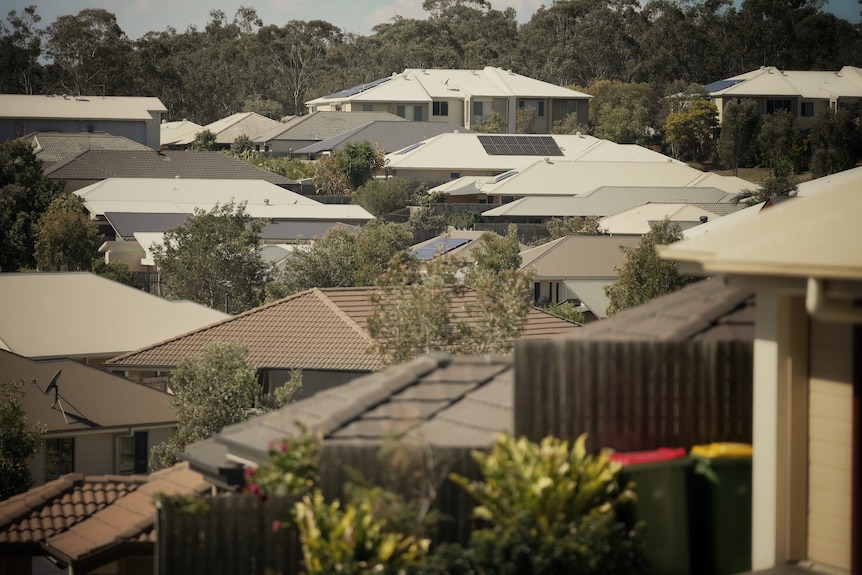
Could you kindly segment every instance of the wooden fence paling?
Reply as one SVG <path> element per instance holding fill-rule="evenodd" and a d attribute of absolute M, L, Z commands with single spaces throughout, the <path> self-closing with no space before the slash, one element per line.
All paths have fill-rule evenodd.
<path fill-rule="evenodd" d="M 516 349 L 515 374 L 515 433 L 537 440 L 548 435 L 573 440 L 586 431 L 590 448 L 610 447 L 620 451 L 648 450 L 666 446 L 690 447 L 696 444 L 724 441 L 751 442 L 752 422 L 752 379 L 753 349 L 751 341 L 632 341 L 557 339 L 549 341 L 520 340 Z"/>

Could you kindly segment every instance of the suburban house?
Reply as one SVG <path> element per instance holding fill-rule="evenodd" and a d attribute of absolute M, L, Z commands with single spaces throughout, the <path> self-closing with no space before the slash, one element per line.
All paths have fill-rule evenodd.
<path fill-rule="evenodd" d="M 533 273 L 533 301 L 538 305 L 569 302 L 576 306 L 584 313 L 585 321 L 605 318 L 609 300 L 604 291 L 604 287 L 618 281 L 617 267 L 622 266 L 625 260 L 624 248 L 633 248 L 640 242 L 640 236 L 581 236 L 569 235 L 521 252 L 522 261 L 520 270 Z"/>
<path fill-rule="evenodd" d="M 171 147 L 182 148 L 188 148 L 195 140 L 197 133 L 207 131 L 215 135 L 215 143 L 219 148 L 228 149 L 239 138 L 246 137 L 250 139 L 261 133 L 280 125 L 279 121 L 264 116 L 255 112 L 239 112 L 205 125 L 196 132 L 189 131 L 185 135 L 176 137 L 170 144 Z"/>
<path fill-rule="evenodd" d="M 415 244 L 410 249 L 410 254 L 414 255 L 420 262 L 426 262 L 438 257 L 452 258 L 466 265 L 476 262 L 471 253 L 475 248 L 480 245 L 482 236 L 487 233 L 498 235 L 493 232 L 473 230 L 457 230 L 451 226 L 445 232 L 429 239 Z M 527 249 L 526 245 L 520 244 L 521 249 Z"/>
<path fill-rule="evenodd" d="M 862 542 L 860 531 L 860 485 L 859 468 L 862 434 L 859 419 L 859 400 L 862 383 L 862 240 L 857 217 L 862 211 L 862 197 L 859 193 L 862 169 L 856 167 L 854 174 L 816 185 L 820 190 L 756 213 L 756 217 L 662 248 L 660 256 L 680 262 L 681 270 L 709 275 L 726 274 L 730 283 L 756 291 L 753 406 L 752 569 L 767 570 L 791 564 L 822 572 L 860 573 Z"/>
<path fill-rule="evenodd" d="M 257 151 L 268 152 L 278 155 L 289 155 L 300 149 L 340 135 L 377 121 L 393 121 L 404 122 L 404 119 L 387 112 L 367 112 L 353 113 L 329 111 L 325 112 L 316 112 L 291 118 L 250 138 Z"/>
<path fill-rule="evenodd" d="M 160 125 L 160 137 L 161 147 L 169 149 L 177 146 L 178 142 L 189 136 L 194 137 L 197 132 L 203 130 L 203 126 L 189 120 L 184 119 L 179 121 L 163 121 Z"/>
<path fill-rule="evenodd" d="M 782 109 L 789 111 L 798 120 L 801 130 L 811 130 L 814 118 L 821 109 L 835 109 L 840 105 L 862 102 L 862 67 L 845 66 L 838 71 L 796 71 L 780 70 L 771 66 L 764 66 L 759 69 L 711 83 L 705 87 L 712 101 L 718 108 L 720 122 L 727 102 L 753 98 L 758 101 L 762 114 L 769 114 Z"/>
<path fill-rule="evenodd" d="M 334 136 L 292 151 L 292 156 L 308 160 L 312 160 L 321 155 L 329 155 L 341 149 L 348 144 L 357 144 L 363 142 L 370 142 L 383 152 L 401 150 L 413 144 L 433 137 L 443 133 L 453 133 L 466 130 L 451 123 L 429 122 L 409 122 L 399 118 L 398 121 L 390 120 L 376 120 Z M 358 113 L 339 112 L 338 114 L 353 115 Z M 316 114 L 325 114 L 324 111 Z"/>
<path fill-rule="evenodd" d="M 324 111 L 356 112 L 361 111 L 389 112 L 412 121 L 446 122 L 471 129 L 487 121 L 493 112 L 501 115 L 508 133 L 516 134 L 518 112 L 525 109 L 532 111 L 532 133 L 549 134 L 554 123 L 576 113 L 579 124 L 587 124 L 590 95 L 520 75 L 508 70 L 487 66 L 480 70 L 438 69 L 412 69 L 305 102 L 309 112 Z"/>
<path fill-rule="evenodd" d="M 245 211 L 250 217 L 267 221 L 261 236 L 264 242 L 275 244 L 293 244 L 322 236 L 330 228 L 337 225 L 361 225 L 373 219 L 373 215 L 357 204 L 325 204 L 261 179 L 109 178 L 73 192 L 84 201 L 85 207 L 105 237 L 105 242 L 100 249 L 107 261 L 125 261 L 133 271 L 153 272 L 155 264 L 151 249 L 154 243 L 163 244 L 164 232 L 182 225 L 197 209 L 210 211 L 218 204 L 245 202 Z M 193 152 L 177 152 L 181 155 Z"/>
<path fill-rule="evenodd" d="M 7 351 L 0 350 L 0 377 L 2 381 L 20 382 L 24 391 L 22 405 L 29 423 L 44 425 L 44 441 L 37 454 L 28 460 L 34 484 L 39 485 L 68 473 L 129 475 L 147 473 L 151 447 L 169 440 L 176 423 L 176 414 L 167 393 L 141 383 L 131 381 L 72 360 L 53 360 L 35 361 Z"/>
<path fill-rule="evenodd" d="M 728 207 L 741 209 L 743 207 L 736 204 L 701 204 L 650 202 L 645 203 L 599 219 L 599 227 L 606 233 L 613 235 L 636 235 L 641 236 L 649 232 L 653 225 L 666 219 L 674 224 L 682 231 L 718 218 L 727 213 L 733 213 L 739 210 L 727 211 Z"/>
<path fill-rule="evenodd" d="M 12 140 L 34 132 L 107 133 L 127 138 L 157 151 L 160 146 L 160 126 L 162 115 L 168 111 L 158 98 L 147 97 L 42 95 L 0 94 L 0 141 Z"/>
<path fill-rule="evenodd" d="M 146 476 L 138 475 L 125 476 L 110 474 L 89 475 L 78 473 L 66 474 L 46 484 L 0 502 L 0 572 L 18 575 L 44 575 L 48 573 L 150 575 L 155 571 L 156 537 L 155 522 L 157 498 L 160 494 L 170 496 L 201 496 L 213 488 L 199 473 L 190 470 L 188 464 L 182 463 Z"/>
<path fill-rule="evenodd" d="M 244 343 L 248 350 L 248 361 L 258 369 L 259 379 L 265 391 L 270 393 L 288 381 L 292 370 L 301 370 L 303 379 L 302 397 L 307 397 L 384 367 L 384 360 L 372 350 L 373 341 L 367 329 L 367 321 L 374 311 L 371 296 L 375 288 L 371 287 L 350 288 L 313 288 L 237 315 L 220 322 L 111 359 L 108 363 L 108 370 L 135 380 L 169 375 L 184 357 L 202 352 L 209 344 L 219 341 L 234 341 Z M 528 314 L 524 328 L 519 338 L 545 338 L 579 329 L 578 325 L 533 307 Z M 451 312 L 455 321 L 471 321 L 470 308 L 478 303 L 476 293 L 469 291 L 453 301 Z"/>
<path fill-rule="evenodd" d="M 85 149 L 45 168 L 44 173 L 49 178 L 66 182 L 65 191 L 73 192 L 110 178 L 185 179 L 251 180 L 260 180 L 289 190 L 298 191 L 300 186 L 298 182 L 259 167 L 230 155 L 215 151 L 133 151 Z"/>
<path fill-rule="evenodd" d="M 89 365 L 100 366 L 107 359 L 224 319 L 228 315 L 189 301 L 169 301 L 94 274 L 83 272 L 40 272 L 36 273 L 0 273 L 0 348 L 31 359 L 70 358 Z"/>
<path fill-rule="evenodd" d="M 20 138 L 30 144 L 37 159 L 41 161 L 46 169 L 55 163 L 70 157 L 76 156 L 88 150 L 111 150 L 142 151 L 153 151 L 149 147 L 121 136 L 117 136 L 105 133 L 93 133 L 35 132 Z"/>

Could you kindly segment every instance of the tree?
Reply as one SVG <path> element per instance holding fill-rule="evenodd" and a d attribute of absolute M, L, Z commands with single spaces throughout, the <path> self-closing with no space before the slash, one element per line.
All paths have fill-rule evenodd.
<path fill-rule="evenodd" d="M 806 142 L 796 118 L 787 110 L 781 109 L 764 117 L 757 138 L 757 143 L 761 154 L 766 164 L 775 175 L 782 171 L 781 164 L 788 163 L 791 169 L 796 172 L 802 170 L 803 158 L 806 148 Z"/>
<path fill-rule="evenodd" d="M 470 253 L 475 261 L 475 270 L 497 274 L 509 270 L 516 270 L 521 266 L 520 243 L 518 237 L 516 224 L 510 224 L 507 229 L 506 237 L 492 232 L 487 232 L 481 235 L 477 245 Z"/>
<path fill-rule="evenodd" d="M 183 225 L 166 233 L 164 245 L 153 245 L 153 255 L 160 274 L 161 295 L 174 299 L 187 299 L 217 309 L 239 312 L 255 307 L 262 302 L 267 269 L 260 256 L 260 233 L 264 224 L 255 220 L 245 213 L 245 203 L 235 204 L 231 200 L 229 204 L 217 205 L 209 212 L 200 209 Z"/>
<path fill-rule="evenodd" d="M 753 165 L 756 159 L 756 144 L 761 126 L 761 116 L 758 101 L 754 99 L 744 99 L 739 102 L 732 100 L 725 105 L 720 135 L 717 143 L 717 147 L 720 160 L 723 165 L 733 170 L 733 175 L 737 177 L 739 166 L 748 167 Z"/>
<path fill-rule="evenodd" d="M 472 128 L 474 132 L 501 134 L 506 133 L 506 122 L 502 115 L 496 111 L 492 111 L 487 118 L 473 124 Z"/>
<path fill-rule="evenodd" d="M 193 141 L 190 145 L 190 149 L 196 151 L 211 151 L 216 149 L 216 135 L 208 129 L 206 129 L 196 133 Z"/>
<path fill-rule="evenodd" d="M 82 200 L 74 194 L 65 193 L 55 199 L 41 218 L 35 244 L 35 256 L 38 267 L 41 271 L 69 271 L 90 270 L 94 259 L 98 256 L 98 250 L 103 241 L 97 225 L 88 217 Z"/>
<path fill-rule="evenodd" d="M 180 361 L 171 377 L 170 387 L 174 393 L 170 401 L 177 414 L 177 427 L 169 441 L 156 446 L 152 449 L 151 464 L 152 469 L 160 469 L 172 465 L 178 461 L 176 453 L 192 443 L 206 439 L 226 426 L 243 421 L 261 412 L 262 390 L 257 378 L 256 368 L 247 361 L 247 348 L 243 344 L 235 342 L 212 342 L 198 355 L 187 357 Z"/>
<path fill-rule="evenodd" d="M 136 287 L 137 283 L 137 273 L 131 270 L 128 264 L 124 261 L 106 262 L 104 259 L 100 258 L 94 261 L 90 271 L 95 274 L 129 286 Z"/>
<path fill-rule="evenodd" d="M 14 93 L 31 94 L 36 93 L 44 71 L 39 59 L 42 54 L 42 43 L 45 32 L 35 27 L 42 19 L 36 12 L 36 5 L 25 7 L 20 16 L 14 9 L 9 12 L 6 19 L 8 26 L 0 22 L 0 93 Z"/>
<path fill-rule="evenodd" d="M 599 80 L 586 87 L 585 92 L 594 96 L 589 105 L 590 121 L 594 127 L 593 133 L 596 137 L 620 143 L 637 143 L 645 146 L 652 138 L 655 131 L 659 124 L 657 118 L 659 106 L 659 97 L 650 85 L 606 80 Z"/>
<path fill-rule="evenodd" d="M 14 495 L 28 490 L 33 482 L 27 460 L 36 454 L 41 444 L 44 430 L 39 424 L 30 423 L 22 406 L 25 384 L 24 380 L 16 382 L 0 382 L 0 500 L 4 500 Z"/>
<path fill-rule="evenodd" d="M 386 271 L 391 259 L 408 248 L 412 243 L 412 231 L 408 225 L 372 220 L 357 231 L 338 226 L 332 228 L 320 239 L 316 241 L 307 249 L 297 249 L 284 261 L 283 266 L 267 286 L 267 300 L 271 301 L 311 288 L 370 286 L 374 284 L 375 278 Z"/>
<path fill-rule="evenodd" d="M 371 178 L 375 171 L 386 166 L 385 153 L 378 149 L 369 141 L 347 143 L 342 149 L 335 152 L 337 173 L 349 184 L 351 190 L 355 190 L 366 183 Z"/>
<path fill-rule="evenodd" d="M 761 182 L 757 190 L 750 194 L 754 202 L 763 202 L 768 200 L 773 197 L 782 196 L 787 196 L 797 190 L 799 181 L 791 161 L 787 159 L 781 159 L 778 164 L 774 169 L 770 169 L 769 173 Z"/>
<path fill-rule="evenodd" d="M 601 235 L 604 233 L 599 224 L 599 218 L 592 216 L 575 216 L 573 217 L 553 218 L 547 222 L 547 228 L 551 235 L 551 240 L 558 239 L 570 235 Z"/>
<path fill-rule="evenodd" d="M 679 274 L 678 263 L 660 258 L 656 249 L 656 245 L 667 245 L 682 239 L 682 234 L 678 226 L 666 219 L 652 225 L 650 232 L 644 235 L 637 246 L 629 248 L 621 248 L 625 254 L 624 264 L 615 268 L 619 275 L 617 282 L 603 288 L 610 301 L 607 311 L 609 316 L 625 309 L 639 305 L 661 295 L 675 291 L 694 281 L 695 278 Z"/>
<path fill-rule="evenodd" d="M 43 175 L 41 161 L 37 159 L 31 146 L 22 140 L 13 140 L 0 143 L 0 271 L 6 272 L 35 267 L 34 251 L 35 247 L 35 236 L 40 218 L 56 196 L 61 194 L 64 186 L 63 182 L 49 179 Z"/>
<path fill-rule="evenodd" d="M 707 161 L 711 157 L 713 136 L 718 125 L 716 106 L 707 100 L 697 100 L 679 112 L 673 113 L 668 116 L 664 126 L 667 141 L 670 145 L 674 157 L 699 162 Z"/>
<path fill-rule="evenodd" d="M 823 109 L 816 115 L 809 139 L 811 151 L 811 172 L 814 177 L 820 177 L 853 168 L 862 156 L 862 115 L 858 106 L 842 106 L 837 110 Z"/>
<path fill-rule="evenodd" d="M 398 177 L 391 177 L 384 180 L 374 179 L 368 181 L 356 190 L 351 199 L 352 203 L 360 205 L 374 215 L 380 217 L 384 215 L 403 208 L 408 205 L 410 193 L 408 180 Z"/>

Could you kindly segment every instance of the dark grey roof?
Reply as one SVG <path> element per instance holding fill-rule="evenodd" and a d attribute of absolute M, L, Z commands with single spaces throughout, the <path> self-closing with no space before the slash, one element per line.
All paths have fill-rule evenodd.
<path fill-rule="evenodd" d="M 252 142 L 261 144 L 276 140 L 295 140 L 306 141 L 313 140 L 317 141 L 327 139 L 364 125 L 376 120 L 383 120 L 396 121 L 408 123 L 405 119 L 387 112 L 362 112 L 320 111 L 310 114 L 296 117 L 270 130 L 263 132 L 252 138 Z"/>
<path fill-rule="evenodd" d="M 705 339 L 754 341 L 754 291 L 727 286 L 723 277 L 715 277 L 697 282 L 675 292 L 654 299 L 642 305 L 622 311 L 608 319 L 586 324 L 582 329 L 562 337 L 581 339 L 626 340 L 700 340 Z"/>
<path fill-rule="evenodd" d="M 269 221 L 261 232 L 261 238 L 264 240 L 298 240 L 303 239 L 308 240 L 320 238 L 330 229 L 337 226 L 342 227 L 350 231 L 356 231 L 358 227 L 345 224 L 339 222 L 325 221 Z"/>
<path fill-rule="evenodd" d="M 36 147 L 36 157 L 45 164 L 51 164 L 76 155 L 89 150 L 113 150 L 152 151 L 152 148 L 124 137 L 105 133 L 89 133 L 35 132 L 23 137 L 25 141 Z"/>
<path fill-rule="evenodd" d="M 142 151 L 90 150 L 55 164 L 45 170 L 45 174 L 53 179 L 74 180 L 101 180 L 109 178 L 169 178 L 208 179 L 242 179 L 263 180 L 285 188 L 299 185 L 295 181 L 261 168 L 222 152 L 210 151 Z"/>
<path fill-rule="evenodd" d="M 228 427 L 213 436 L 215 444 L 226 446 L 226 450 L 215 449 L 211 444 L 190 446 L 184 455 L 197 468 L 215 469 L 223 464 L 218 459 L 228 452 L 233 456 L 252 461 L 264 460 L 273 441 L 298 435 L 303 428 L 329 442 L 343 442 L 378 445 L 396 436 L 436 446 L 476 448 L 489 447 L 498 433 L 513 431 L 513 381 L 514 373 L 512 356 L 496 357 L 452 356 L 442 353 L 432 353 L 403 364 L 393 366 L 321 392 L 280 409 Z"/>
<path fill-rule="evenodd" d="M 119 237 L 130 238 L 136 233 L 164 232 L 178 227 L 184 224 L 189 217 L 194 215 L 190 213 L 140 213 L 118 212 L 105 212 L 105 217 Z"/>
<path fill-rule="evenodd" d="M 332 137 L 294 151 L 296 155 L 311 154 L 316 154 L 326 151 L 337 150 L 349 143 L 355 143 L 365 141 L 378 143 L 381 150 L 385 152 L 393 152 L 443 133 L 466 132 L 471 131 L 454 124 L 438 122 L 412 122 L 385 120 L 376 120 Z"/>

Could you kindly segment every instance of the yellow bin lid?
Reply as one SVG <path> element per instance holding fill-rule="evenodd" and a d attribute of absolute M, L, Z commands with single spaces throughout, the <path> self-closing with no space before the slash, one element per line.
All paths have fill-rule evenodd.
<path fill-rule="evenodd" d="M 722 442 L 717 442 L 712 444 L 692 446 L 691 455 L 709 458 L 752 458 L 753 449 L 751 445 L 742 443 Z"/>

